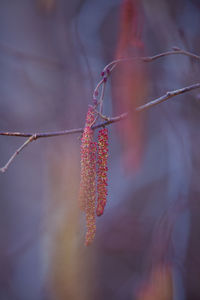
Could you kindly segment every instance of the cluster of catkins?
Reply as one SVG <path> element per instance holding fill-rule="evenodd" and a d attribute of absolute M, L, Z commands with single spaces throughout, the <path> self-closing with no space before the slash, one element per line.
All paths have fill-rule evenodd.
<path fill-rule="evenodd" d="M 96 215 L 100 216 L 103 214 L 106 203 L 107 191 L 107 175 L 108 167 L 107 169 L 108 147 L 108 132 L 107 127 L 99 130 L 97 144 L 94 140 L 94 132 L 92 128 L 91 128 L 95 121 L 95 112 L 93 106 L 89 107 L 86 119 L 86 122 L 81 142 L 81 171 L 80 194 L 80 206 L 81 210 L 85 212 L 86 216 L 86 224 L 87 230 L 85 240 L 85 245 L 89 245 L 93 240 L 95 236 L 96 230 Z"/>

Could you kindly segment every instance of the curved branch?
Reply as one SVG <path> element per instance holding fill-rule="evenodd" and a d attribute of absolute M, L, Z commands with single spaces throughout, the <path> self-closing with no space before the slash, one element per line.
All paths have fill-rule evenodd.
<path fill-rule="evenodd" d="M 151 62 L 158 59 L 166 56 L 175 55 L 184 55 L 189 57 L 200 61 L 200 56 L 190 52 L 181 49 L 177 47 L 173 47 L 173 50 L 168 51 L 158 54 L 152 56 L 144 57 L 138 57 L 122 58 L 114 60 L 105 66 L 103 70 L 104 72 L 108 71 L 112 67 L 114 68 L 118 63 L 131 61 L 134 60 L 139 60 L 145 62 Z"/>

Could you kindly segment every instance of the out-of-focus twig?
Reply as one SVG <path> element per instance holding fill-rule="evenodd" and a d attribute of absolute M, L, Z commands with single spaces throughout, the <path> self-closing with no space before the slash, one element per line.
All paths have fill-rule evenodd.
<path fill-rule="evenodd" d="M 33 54 L 14 48 L 14 47 L 1 42 L 0 43 L 0 50 L 5 52 L 20 59 L 26 60 L 30 62 L 36 62 L 40 64 L 47 65 L 51 65 L 49 66 L 55 67 L 59 69 L 63 69 L 64 68 L 64 64 L 61 62 L 57 60 L 52 58 L 48 58 L 44 56 L 36 55 L 38 54 Z"/>

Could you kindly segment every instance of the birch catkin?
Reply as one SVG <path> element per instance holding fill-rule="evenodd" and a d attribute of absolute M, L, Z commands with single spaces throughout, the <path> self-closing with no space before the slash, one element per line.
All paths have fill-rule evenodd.
<path fill-rule="evenodd" d="M 85 245 L 87 246 L 92 243 L 95 237 L 96 229 L 95 207 L 96 195 L 96 149 L 97 147 L 95 142 L 91 142 L 90 149 L 91 150 L 90 155 L 90 166 L 88 175 L 89 179 L 89 185 L 87 201 L 86 206 L 86 224 L 87 230 L 85 240 Z"/>
<path fill-rule="evenodd" d="M 80 207 L 82 211 L 86 211 L 87 201 L 88 201 L 90 189 L 91 181 L 90 175 L 91 171 L 91 161 L 92 157 L 91 153 L 92 151 L 91 147 L 93 143 L 93 131 L 91 128 L 91 126 L 94 121 L 95 116 L 94 115 L 94 109 L 91 107 L 89 107 L 86 119 L 86 122 L 84 130 L 81 141 L 81 171 L 80 188 L 79 199 L 80 203 Z"/>
<path fill-rule="evenodd" d="M 97 175 L 98 173 L 97 186 L 98 197 L 97 200 L 97 207 L 96 212 L 97 216 L 101 216 L 103 214 L 107 199 L 107 173 L 108 169 L 107 165 L 108 151 L 108 128 L 104 128 L 99 131 L 98 140 L 98 170 Z"/>
<path fill-rule="evenodd" d="M 95 210 L 96 192 L 96 148 L 97 148 L 96 144 L 93 140 L 94 136 L 93 130 L 91 128 L 95 118 L 95 113 L 93 107 L 89 107 L 86 119 L 86 122 L 81 142 L 81 171 L 80 194 L 80 209 L 86 213 L 86 224 L 87 230 L 85 240 L 85 245 L 89 245 L 93 240 L 95 236 L 96 228 Z"/>
<path fill-rule="evenodd" d="M 98 142 L 98 152 L 97 149 L 97 145 L 94 141 L 94 135 L 92 127 L 95 119 L 95 111 L 93 107 L 89 107 L 86 119 L 86 122 L 84 130 L 81 141 L 81 170 L 80 193 L 80 206 L 81 210 L 85 212 L 86 216 L 86 224 L 87 230 L 85 238 L 85 245 L 87 246 L 91 244 L 95 237 L 96 229 L 96 215 L 99 216 L 103 214 L 106 203 L 107 193 L 107 175 L 108 167 L 107 169 L 108 147 L 108 132 L 107 128 L 99 129 Z M 98 166 L 98 172 L 96 172 L 96 163 Z M 97 208 L 96 205 L 96 197 L 97 199 Z M 97 179 L 97 185 L 96 182 L 96 177 Z M 98 158 L 97 155 L 97 151 L 98 153 Z"/>

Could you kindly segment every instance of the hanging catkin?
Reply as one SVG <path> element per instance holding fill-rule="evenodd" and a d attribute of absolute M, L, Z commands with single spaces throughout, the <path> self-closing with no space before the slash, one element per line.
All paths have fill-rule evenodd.
<path fill-rule="evenodd" d="M 91 180 L 90 176 L 91 172 L 91 164 L 92 154 L 91 156 L 93 141 L 93 130 L 91 129 L 91 125 L 93 124 L 95 116 L 93 107 L 89 107 L 88 112 L 86 117 L 86 121 L 84 130 L 81 141 L 81 171 L 80 188 L 79 199 L 80 203 L 80 207 L 82 211 L 86 211 L 86 208 L 89 196 L 90 190 Z"/>
<path fill-rule="evenodd" d="M 97 148 L 96 144 L 93 140 L 93 136 L 94 134 L 91 128 L 95 118 L 95 113 L 93 107 L 89 107 L 86 119 L 86 122 L 81 142 L 81 171 L 80 194 L 80 206 L 82 210 L 86 213 L 86 224 L 87 230 L 85 240 L 85 245 L 89 245 L 93 240 L 95 236 L 96 228 L 95 210 L 96 192 L 96 148 Z"/>
<path fill-rule="evenodd" d="M 104 208 L 106 204 L 107 192 L 107 175 L 108 167 L 107 169 L 108 147 L 108 132 L 107 128 L 99 129 L 98 142 L 98 157 L 96 157 L 97 149 L 97 145 L 94 141 L 94 135 L 92 127 L 95 119 L 95 111 L 93 107 L 89 107 L 86 119 L 86 122 L 84 130 L 81 141 L 81 171 L 80 194 L 80 204 L 81 210 L 86 213 L 86 224 L 87 230 L 85 240 L 85 245 L 87 246 L 91 244 L 95 237 L 96 229 L 96 217 L 95 215 L 99 216 L 103 214 Z M 97 209 L 95 205 L 96 197 L 97 192 L 98 193 L 97 202 Z M 96 173 L 96 162 L 98 165 L 98 173 Z M 97 189 L 96 186 L 96 176 L 97 178 Z"/>
<path fill-rule="evenodd" d="M 88 246 L 94 239 L 96 231 L 96 224 L 95 211 L 96 191 L 96 153 L 97 147 L 95 142 L 91 142 L 90 149 L 91 150 L 90 155 L 90 166 L 88 175 L 89 177 L 89 185 L 87 201 L 86 206 L 86 224 L 87 230 L 85 240 L 85 245 Z"/>
<path fill-rule="evenodd" d="M 103 214 L 107 199 L 107 174 L 108 168 L 107 168 L 108 148 L 108 128 L 104 128 L 99 131 L 98 140 L 98 170 L 97 175 L 98 173 L 97 186 L 98 197 L 97 200 L 97 207 L 96 212 L 97 216 L 101 216 Z"/>

